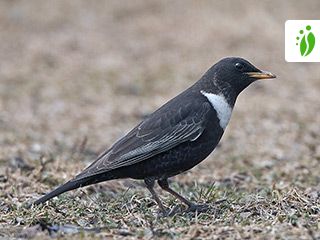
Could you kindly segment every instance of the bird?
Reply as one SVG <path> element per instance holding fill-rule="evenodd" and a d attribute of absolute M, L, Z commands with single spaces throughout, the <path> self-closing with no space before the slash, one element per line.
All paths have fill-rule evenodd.
<path fill-rule="evenodd" d="M 225 57 L 209 68 L 201 78 L 191 86 L 142 120 L 138 125 L 103 152 L 87 167 L 73 178 L 37 200 L 32 204 L 36 205 L 41 204 L 56 196 L 68 191 L 106 181 L 127 178 L 142 180 L 156 202 L 161 212 L 166 213 L 167 211 L 154 188 L 156 182 L 165 191 L 171 194 L 187 206 L 190 211 L 202 210 L 203 205 L 194 203 L 181 195 L 170 187 L 168 179 L 192 168 L 204 160 L 217 146 L 229 122 L 238 95 L 252 83 L 258 80 L 277 78 L 274 74 L 259 69 L 242 57 Z"/>

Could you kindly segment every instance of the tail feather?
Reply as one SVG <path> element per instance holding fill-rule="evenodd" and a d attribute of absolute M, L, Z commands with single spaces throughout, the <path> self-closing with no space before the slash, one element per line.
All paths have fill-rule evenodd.
<path fill-rule="evenodd" d="M 49 200 L 54 197 L 59 195 L 65 192 L 72 190 L 89 185 L 100 182 L 114 179 L 116 178 L 114 174 L 109 173 L 107 174 L 101 174 L 80 179 L 75 179 L 71 180 L 60 186 L 34 202 L 33 204 L 36 205 L 43 203 Z"/>
<path fill-rule="evenodd" d="M 80 187 L 84 185 L 86 185 L 81 181 L 69 181 L 64 184 L 58 187 L 54 190 L 50 192 L 44 196 L 34 202 L 34 205 L 37 205 L 45 202 L 54 197 L 59 195 L 63 193 Z"/>

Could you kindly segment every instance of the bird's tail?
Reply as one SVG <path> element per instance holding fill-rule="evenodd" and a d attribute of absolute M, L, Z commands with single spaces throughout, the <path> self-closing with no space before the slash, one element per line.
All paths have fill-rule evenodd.
<path fill-rule="evenodd" d="M 77 179 L 77 176 L 75 179 L 71 180 L 60 186 L 34 202 L 33 204 L 36 205 L 43 203 L 54 197 L 59 195 L 65 192 L 76 189 L 82 187 L 92 184 L 97 183 L 104 181 L 111 180 L 116 178 L 114 174 L 108 173 L 110 174 L 104 174 L 89 176 L 91 177 Z"/>
<path fill-rule="evenodd" d="M 71 180 L 62 185 L 58 187 L 54 190 L 50 192 L 44 196 L 34 202 L 33 204 L 36 205 L 43 203 L 52 198 L 70 190 L 72 190 L 80 187 L 86 185 L 83 181 L 73 181 Z"/>

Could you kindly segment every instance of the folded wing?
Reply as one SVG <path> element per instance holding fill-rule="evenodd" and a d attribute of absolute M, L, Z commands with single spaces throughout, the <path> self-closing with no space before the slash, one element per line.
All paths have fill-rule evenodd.
<path fill-rule="evenodd" d="M 184 142 L 196 140 L 202 133 L 205 127 L 206 116 L 211 108 L 210 104 L 207 102 L 203 102 L 199 103 L 190 103 L 185 105 L 181 105 L 175 109 L 171 108 L 161 108 L 156 112 L 152 114 L 125 136 L 117 142 L 108 150 L 104 152 L 87 168 L 73 180 L 77 180 L 99 174 L 115 169 L 131 165 L 145 160 L 160 153 L 164 152 Z"/>

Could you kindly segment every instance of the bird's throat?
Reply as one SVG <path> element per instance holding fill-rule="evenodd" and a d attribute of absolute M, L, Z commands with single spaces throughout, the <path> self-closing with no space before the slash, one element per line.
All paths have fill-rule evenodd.
<path fill-rule="evenodd" d="M 219 120 L 219 125 L 224 131 L 229 121 L 231 117 L 233 107 L 229 104 L 224 95 L 220 94 L 222 95 L 212 93 L 208 93 L 202 90 L 201 93 L 203 95 L 206 97 L 216 112 Z"/>

